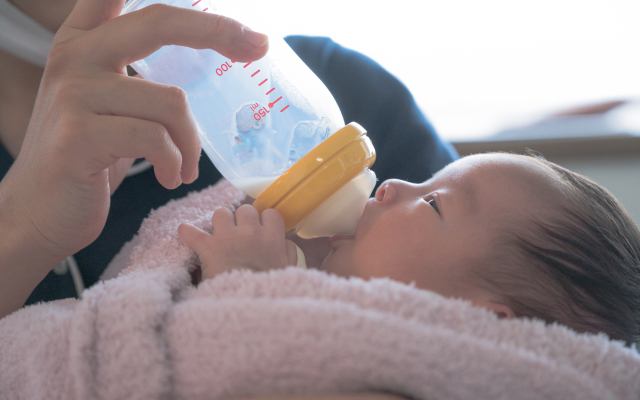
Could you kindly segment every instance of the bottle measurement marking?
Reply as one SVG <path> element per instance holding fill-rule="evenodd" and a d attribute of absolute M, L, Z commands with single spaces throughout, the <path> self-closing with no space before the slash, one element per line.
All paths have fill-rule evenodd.
<path fill-rule="evenodd" d="M 260 104 L 256 103 L 251 106 L 251 111 L 256 111 L 253 118 L 257 121 L 259 121 L 266 116 L 270 112 L 268 108 L 263 107 L 257 111 L 256 110 Z M 221 76 L 233 66 L 228 62 L 226 62 L 216 69 L 216 75 Z M 279 102 L 283 97 L 282 95 L 275 100 L 267 105 L 269 108 L 273 108 L 277 102 Z M 270 79 L 266 78 L 259 83 L 258 86 L 262 86 Z M 288 104 L 280 110 L 281 113 L 288 109 L 291 106 Z M 255 77 L 262 70 L 256 70 L 250 77 Z M 275 91 L 275 86 L 265 93 L 268 95 Z M 252 62 L 244 64 L 243 68 L 247 68 Z M 231 60 L 230 59 L 231 63 L 236 63 L 236 60 Z"/>
<path fill-rule="evenodd" d="M 283 98 L 282 97 L 281 95 L 280 97 L 276 99 L 276 100 L 271 103 L 269 103 L 269 108 L 273 108 L 276 103 Z"/>
<path fill-rule="evenodd" d="M 269 108 L 273 108 L 276 103 L 280 101 L 283 97 L 281 96 L 272 102 L 268 104 Z M 262 70 L 258 70 L 254 72 L 251 76 L 251 77 L 255 77 Z M 259 83 L 258 86 L 261 86 L 269 80 L 265 79 Z M 280 110 L 280 112 L 284 112 L 285 110 L 289 108 L 290 105 L 286 105 L 285 107 Z M 274 91 L 275 91 L 275 87 L 269 90 L 266 94 L 267 95 L 268 95 Z M 249 66 L 252 62 L 248 62 L 250 63 L 245 64 L 243 68 L 245 68 Z M 234 62 L 233 60 L 230 61 Z"/>
<path fill-rule="evenodd" d="M 221 76 L 233 66 L 226 62 L 216 69 L 216 75 Z M 270 112 L 267 108 L 263 107 L 259 111 L 254 114 L 254 119 L 259 120 L 263 117 Z M 276 100 L 269 104 L 269 108 L 273 108 L 276 103 L 280 101 L 284 97 L 280 96 Z M 255 77 L 261 70 L 256 70 L 250 77 Z M 258 106 L 258 102 L 250 108 L 253 112 Z M 283 112 L 291 106 L 289 104 L 280 110 L 280 112 Z M 242 68 L 246 68 L 253 63 L 248 61 Z M 269 80 L 265 79 L 259 83 L 258 86 L 261 86 Z M 195 6 L 203 0 L 196 0 L 191 6 Z M 269 90 L 266 94 L 267 95 L 275 91 L 275 87 Z M 208 6 L 201 11 L 205 12 L 208 10 Z M 237 62 L 234 60 L 230 60 L 232 64 Z"/>
<path fill-rule="evenodd" d="M 223 64 L 218 68 L 217 67 L 215 71 L 218 76 L 221 76 L 233 66 L 227 62 L 226 62 Z"/>
<path fill-rule="evenodd" d="M 267 117 L 265 116 L 271 112 L 265 107 L 261 107 L 258 102 L 250 106 L 251 111 L 255 112 L 253 117 L 256 121 L 260 121 L 262 118 Z"/>

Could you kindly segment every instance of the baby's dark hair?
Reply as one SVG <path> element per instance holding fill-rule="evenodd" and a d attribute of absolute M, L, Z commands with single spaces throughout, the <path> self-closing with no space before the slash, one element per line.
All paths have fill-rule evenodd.
<path fill-rule="evenodd" d="M 546 160 L 538 154 L 528 151 L 530 159 L 552 173 L 559 181 L 561 196 L 551 196 L 545 204 L 549 211 L 532 217 L 521 224 L 506 224 L 494 244 L 490 257 L 482 262 L 481 281 L 520 317 L 535 317 L 550 323 L 558 322 L 581 332 L 604 332 L 614 339 L 623 340 L 629 345 L 640 344 L 640 232 L 618 200 L 607 190 L 588 178 Z"/>

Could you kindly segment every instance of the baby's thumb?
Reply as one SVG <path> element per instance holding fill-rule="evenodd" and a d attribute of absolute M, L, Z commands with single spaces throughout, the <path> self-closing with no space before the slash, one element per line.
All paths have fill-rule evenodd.
<path fill-rule="evenodd" d="M 204 245 L 206 237 L 210 235 L 203 231 L 198 228 L 188 224 L 182 223 L 178 228 L 178 234 L 181 241 L 189 247 L 199 253 Z"/>
<path fill-rule="evenodd" d="M 287 265 L 290 266 L 296 266 L 298 262 L 298 253 L 297 246 L 290 240 L 286 240 L 286 247 L 288 263 Z"/>

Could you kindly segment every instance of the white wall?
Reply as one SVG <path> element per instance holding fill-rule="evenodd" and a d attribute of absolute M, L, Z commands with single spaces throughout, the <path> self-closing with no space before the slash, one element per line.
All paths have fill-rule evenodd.
<path fill-rule="evenodd" d="M 640 56 L 637 50 L 640 36 L 640 0 L 405 0 L 383 1 L 359 0 L 278 0 L 267 2 L 260 0 L 235 1 L 243 16 L 257 18 L 256 28 L 261 25 L 276 35 L 298 34 L 328 36 L 345 46 L 370 56 L 407 85 L 442 136 L 449 139 L 471 138 L 489 134 L 509 125 L 550 111 L 590 102 L 640 96 Z"/>

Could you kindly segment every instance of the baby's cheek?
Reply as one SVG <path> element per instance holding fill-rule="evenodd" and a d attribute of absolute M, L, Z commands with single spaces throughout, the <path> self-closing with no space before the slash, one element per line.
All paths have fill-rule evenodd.
<path fill-rule="evenodd" d="M 389 248 L 366 244 L 368 245 L 359 246 L 354 253 L 353 260 L 351 264 L 352 272 L 353 276 L 357 276 L 364 279 L 369 279 L 375 277 L 389 276 L 389 268 L 392 268 L 393 264 L 388 262 L 389 253 Z"/>
<path fill-rule="evenodd" d="M 422 259 L 424 255 L 410 238 L 403 237 L 396 235 L 395 237 L 375 243 L 369 243 L 359 248 L 355 255 L 354 260 L 353 267 L 356 274 L 364 279 L 377 278 L 382 278 L 386 277 L 403 282 L 410 282 L 416 278 L 416 272 L 420 270 L 423 263 Z M 420 245 L 424 248 L 424 243 Z"/>
<path fill-rule="evenodd" d="M 347 259 L 345 252 L 339 251 L 342 249 L 338 249 L 331 252 L 325 259 L 320 268 L 320 270 L 340 276 L 345 277 L 351 276 L 350 263 Z"/>

